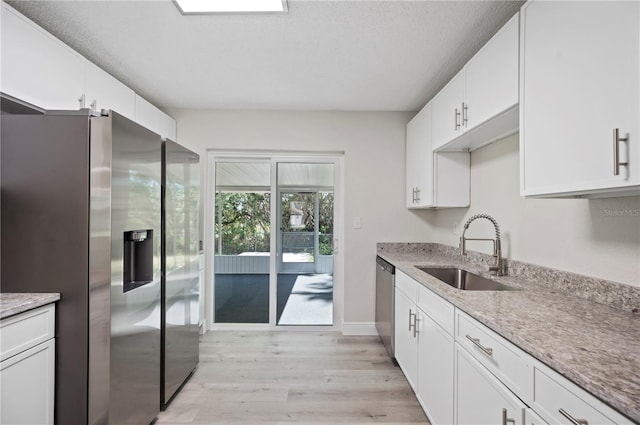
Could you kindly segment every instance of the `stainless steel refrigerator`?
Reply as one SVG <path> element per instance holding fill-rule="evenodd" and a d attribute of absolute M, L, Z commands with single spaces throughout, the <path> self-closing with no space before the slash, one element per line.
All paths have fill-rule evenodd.
<path fill-rule="evenodd" d="M 162 289 L 161 334 L 162 347 L 161 356 L 161 404 L 165 407 L 198 365 L 199 357 L 199 264 L 198 260 L 199 244 L 199 156 L 169 139 L 163 143 L 162 194 Z"/>
<path fill-rule="evenodd" d="M 160 323 L 161 137 L 112 111 L 105 116 L 95 116 L 87 110 L 67 112 L 53 112 L 42 115 L 20 115 L 2 114 L 1 119 L 1 286 L 3 292 L 61 292 L 56 321 L 56 386 L 55 419 L 59 425 L 112 424 L 147 424 L 154 420 L 160 408 Z"/>

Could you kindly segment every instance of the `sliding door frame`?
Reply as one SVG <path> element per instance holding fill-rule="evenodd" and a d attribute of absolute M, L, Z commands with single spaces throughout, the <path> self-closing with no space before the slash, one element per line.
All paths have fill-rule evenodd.
<path fill-rule="evenodd" d="M 344 317 L 344 257 L 343 253 L 344 239 L 344 152 L 290 152 L 207 150 L 207 159 L 205 205 L 205 223 L 204 240 L 206 249 L 205 260 L 205 292 L 204 297 L 206 326 L 207 330 L 284 330 L 307 331 L 342 331 Z M 334 165 L 334 240 L 333 267 L 333 325 L 276 325 L 277 308 L 277 235 L 278 201 L 279 191 L 277 177 L 277 163 L 314 163 Z M 270 205 L 271 225 L 269 272 L 269 324 L 248 324 L 214 323 L 214 278 L 215 234 L 216 212 L 215 198 L 216 190 L 215 167 L 217 162 L 267 162 L 271 163 L 270 184 L 271 201 Z"/>

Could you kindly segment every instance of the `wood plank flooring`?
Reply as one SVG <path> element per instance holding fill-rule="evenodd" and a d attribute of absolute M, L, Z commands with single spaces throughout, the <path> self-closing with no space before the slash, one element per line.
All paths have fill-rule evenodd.
<path fill-rule="evenodd" d="M 430 424 L 400 369 L 392 364 L 377 337 L 349 337 L 337 332 L 284 332 L 215 331 L 201 337 L 199 367 L 167 409 L 159 414 L 156 425 L 226 425 L 270 424 L 274 425 L 385 424 Z"/>

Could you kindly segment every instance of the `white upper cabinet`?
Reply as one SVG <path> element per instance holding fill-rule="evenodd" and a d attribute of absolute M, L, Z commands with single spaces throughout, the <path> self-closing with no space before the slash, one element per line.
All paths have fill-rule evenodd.
<path fill-rule="evenodd" d="M 1 53 L 2 61 L 0 90 L 4 93 L 44 109 L 79 109 L 84 91 L 84 58 L 64 44 L 7 5 L 2 1 L 0 14 L 1 24 Z"/>
<path fill-rule="evenodd" d="M 531 1 L 522 8 L 521 49 L 521 91 L 520 116 L 521 195 L 546 197 L 583 195 L 592 196 L 640 195 L 640 3 L 636 1 L 580 2 L 559 2 Z M 620 140 L 615 140 L 616 129 Z"/>
<path fill-rule="evenodd" d="M 406 170 L 406 208 L 465 207 L 469 205 L 469 199 L 470 157 L 468 152 L 449 152 L 433 153 L 431 141 L 432 129 L 432 103 L 428 103 L 407 125 L 405 166 Z"/>
<path fill-rule="evenodd" d="M 431 144 L 431 103 L 429 103 L 407 124 L 406 131 L 406 191 L 406 204 L 407 208 L 423 208 L 433 206 L 433 187 L 430 183 L 433 170 Z"/>
<path fill-rule="evenodd" d="M 157 133 L 163 137 L 176 141 L 176 121 L 168 115 L 140 96 L 136 94 L 135 97 L 135 121 L 139 124 Z"/>
<path fill-rule="evenodd" d="M 433 99 L 433 150 L 456 150 L 465 149 L 472 150 L 518 131 L 518 101 L 519 15 L 517 14 L 504 25 L 497 33 Z"/>
<path fill-rule="evenodd" d="M 165 137 L 176 140 L 176 124 L 174 120 L 138 95 L 131 89 L 57 39 L 2 1 L 0 12 L 1 25 L 1 66 L 0 91 L 6 94 L 45 110 L 76 110 L 82 108 L 113 110 L 126 117 L 133 120 Z"/>
<path fill-rule="evenodd" d="M 436 149 L 459 136 L 464 131 L 463 116 L 463 106 L 465 99 L 465 70 L 463 69 L 436 95 L 432 101 L 433 105 L 433 149 Z"/>
<path fill-rule="evenodd" d="M 162 111 L 158 111 L 159 115 L 158 119 L 159 133 L 165 138 L 167 138 L 173 141 L 177 141 L 177 134 L 176 121 L 171 117 Z"/>
<path fill-rule="evenodd" d="M 159 110 L 152 104 L 137 94 L 135 96 L 135 121 L 139 124 L 159 134 Z"/>
<path fill-rule="evenodd" d="M 86 75 L 85 106 L 95 110 L 108 109 L 113 110 L 122 115 L 130 119 L 135 119 L 135 95 L 134 91 L 89 61 L 86 61 L 85 67 Z"/>
<path fill-rule="evenodd" d="M 464 129 L 473 128 L 486 122 L 503 112 L 518 105 L 519 72 L 519 35 L 518 14 L 502 28 L 500 32 L 486 44 L 482 51 L 471 59 L 465 68 L 465 80 L 466 84 L 464 117 L 466 120 Z M 513 129 L 517 130 L 517 123 Z"/>

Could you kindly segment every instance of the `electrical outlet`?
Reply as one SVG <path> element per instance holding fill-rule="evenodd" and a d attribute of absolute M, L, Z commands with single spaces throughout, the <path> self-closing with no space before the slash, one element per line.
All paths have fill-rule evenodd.
<path fill-rule="evenodd" d="M 453 225 L 453 233 L 456 235 L 460 235 L 459 222 L 454 222 Z"/>
<path fill-rule="evenodd" d="M 357 216 L 358 217 L 353 217 L 353 228 L 356 229 L 361 229 L 362 227 L 362 222 L 361 217 Z"/>

